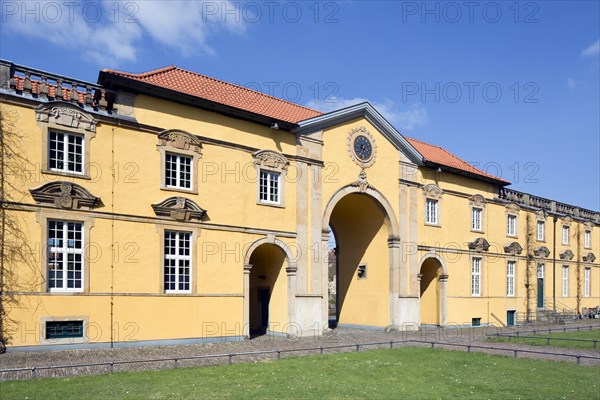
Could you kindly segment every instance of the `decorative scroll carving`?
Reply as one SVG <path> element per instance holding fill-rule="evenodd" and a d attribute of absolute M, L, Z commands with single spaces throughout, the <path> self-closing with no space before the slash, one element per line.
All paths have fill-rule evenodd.
<path fill-rule="evenodd" d="M 536 213 L 536 217 L 538 221 L 546 221 L 547 217 L 547 212 L 543 210 L 538 210 Z"/>
<path fill-rule="evenodd" d="M 72 209 L 85 208 L 90 209 L 101 204 L 100 198 L 93 195 L 87 190 L 81 186 L 75 183 L 64 181 L 57 181 L 45 184 L 35 189 L 30 190 L 31 195 L 38 204 L 49 204 L 57 208 Z"/>
<path fill-rule="evenodd" d="M 200 207 L 193 201 L 184 197 L 175 196 L 166 199 L 160 203 L 156 204 L 152 204 L 152 208 L 157 216 L 165 216 L 178 221 L 190 221 L 195 220 L 200 221 L 206 215 L 206 211 Z"/>
<path fill-rule="evenodd" d="M 592 263 L 594 262 L 596 258 L 594 254 L 591 252 L 589 252 L 581 258 L 584 260 L 582 261 Z"/>
<path fill-rule="evenodd" d="M 517 255 L 521 254 L 523 249 L 519 243 L 517 242 L 513 242 L 503 247 L 506 254 Z"/>
<path fill-rule="evenodd" d="M 439 199 L 442 197 L 443 193 L 442 189 L 438 186 L 434 184 L 428 184 L 423 187 L 423 193 L 425 197 L 433 199 Z"/>
<path fill-rule="evenodd" d="M 490 246 L 489 242 L 484 238 L 480 237 L 469 243 L 468 244 L 468 248 L 471 250 L 477 251 L 479 252 L 484 251 L 488 251 L 488 250 Z"/>
<path fill-rule="evenodd" d="M 559 255 L 561 260 L 572 260 L 574 256 L 574 253 L 569 249 L 568 249 Z"/>
<path fill-rule="evenodd" d="M 254 162 L 256 166 L 261 168 L 265 168 L 276 171 L 281 172 L 287 171 L 289 164 L 289 162 L 286 157 L 279 153 L 274 151 L 268 150 L 261 150 L 253 154 Z"/>
<path fill-rule="evenodd" d="M 36 120 L 40 122 L 49 123 L 65 126 L 71 128 L 86 130 L 95 133 L 97 121 L 89 114 L 74 104 L 63 102 L 50 102 L 40 105 L 36 110 Z"/>
<path fill-rule="evenodd" d="M 472 196 L 469 200 L 469 205 L 473 207 L 484 208 L 485 208 L 486 202 L 485 198 L 481 195 L 477 194 Z"/>
<path fill-rule="evenodd" d="M 506 205 L 506 214 L 517 215 L 519 214 L 520 208 L 517 203 L 510 203 Z"/>
<path fill-rule="evenodd" d="M 159 146 L 169 146 L 177 149 L 191 151 L 197 153 L 201 158 L 202 154 L 202 144 L 198 138 L 194 135 L 190 133 L 180 130 L 168 130 L 161 132 L 158 136 L 159 142 Z"/>
<path fill-rule="evenodd" d="M 373 187 L 369 184 L 367 180 L 367 176 L 365 171 L 363 168 L 359 174 L 359 176 L 358 180 L 350 184 L 351 186 L 358 187 L 361 193 L 362 193 L 366 192 L 369 188 L 373 189 Z"/>
<path fill-rule="evenodd" d="M 545 246 L 540 246 L 534 250 L 534 255 L 537 257 L 541 257 L 546 258 L 549 256 L 550 252 L 550 250 Z"/>
<path fill-rule="evenodd" d="M 571 217 L 566 217 L 561 220 L 563 226 L 567 226 L 570 227 L 573 221 Z"/>

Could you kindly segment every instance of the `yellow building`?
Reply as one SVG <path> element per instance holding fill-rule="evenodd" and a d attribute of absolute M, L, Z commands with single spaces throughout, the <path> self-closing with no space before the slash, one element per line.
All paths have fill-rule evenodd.
<path fill-rule="evenodd" d="M 439 147 L 402 136 L 367 102 L 326 114 L 172 66 L 142 74 L 103 70 L 96 85 L 3 61 L 0 65 L 0 88 L 3 140 L 3 282 L 7 346 L 16 349 L 142 345 L 234 340 L 258 334 L 319 335 L 332 324 L 402 330 L 425 325 L 500 325 L 553 317 L 550 310 L 580 312 L 600 305 L 600 270 L 595 255 L 600 253 L 600 213 L 507 189 L 508 182 L 477 169 Z M 337 251 L 336 313 L 330 322 L 328 307 L 328 247 L 332 231 Z"/>

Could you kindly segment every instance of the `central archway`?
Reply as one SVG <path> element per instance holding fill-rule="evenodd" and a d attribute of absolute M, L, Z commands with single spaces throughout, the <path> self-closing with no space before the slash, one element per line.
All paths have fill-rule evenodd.
<path fill-rule="evenodd" d="M 388 327 L 395 324 L 394 317 L 397 313 L 395 300 L 398 296 L 399 291 L 400 273 L 398 224 L 391 206 L 382 194 L 371 187 L 361 190 L 357 187 L 348 186 L 338 191 L 328 203 L 322 225 L 332 230 L 335 238 L 336 246 L 336 316 L 334 324 L 357 326 Z"/>

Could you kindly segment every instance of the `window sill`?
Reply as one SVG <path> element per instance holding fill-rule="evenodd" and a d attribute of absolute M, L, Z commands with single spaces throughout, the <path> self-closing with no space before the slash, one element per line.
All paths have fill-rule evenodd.
<path fill-rule="evenodd" d="M 518 236 L 516 235 L 507 234 L 506 237 L 517 239 L 518 239 Z"/>
<path fill-rule="evenodd" d="M 257 201 L 256 205 L 267 206 L 277 208 L 285 208 L 284 204 L 272 203 Z"/>
<path fill-rule="evenodd" d="M 433 223 L 429 223 L 425 222 L 424 225 L 426 226 L 438 228 L 441 228 L 441 225 L 439 223 L 435 224 Z"/>
<path fill-rule="evenodd" d="M 471 229 L 471 232 L 481 234 L 485 233 L 485 231 L 483 230 L 479 230 Z"/>
<path fill-rule="evenodd" d="M 179 188 L 171 187 L 161 186 L 160 190 L 165 191 L 182 193 L 198 195 L 198 191 L 196 190 Z"/>
<path fill-rule="evenodd" d="M 68 172 L 55 171 L 53 170 L 42 169 L 40 173 L 47 175 L 62 176 L 72 178 L 76 178 L 88 180 L 91 180 L 91 177 L 89 175 L 85 174 L 74 173 Z"/>

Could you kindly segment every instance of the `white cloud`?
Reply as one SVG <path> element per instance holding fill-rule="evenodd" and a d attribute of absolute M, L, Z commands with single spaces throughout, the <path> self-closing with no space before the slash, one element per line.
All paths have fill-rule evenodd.
<path fill-rule="evenodd" d="M 305 106 L 324 112 L 328 112 L 365 102 L 368 102 L 376 109 L 393 125 L 400 130 L 412 130 L 427 123 L 428 116 L 426 110 L 423 106 L 414 104 L 403 110 L 390 100 L 386 100 L 381 102 L 373 102 L 363 98 L 354 98 L 350 99 L 336 98 L 331 98 L 326 102 L 319 102 L 311 101 Z"/>
<path fill-rule="evenodd" d="M 585 57 L 592 56 L 596 56 L 600 54 L 600 39 L 595 42 L 586 48 L 581 51 L 581 56 Z"/>
<path fill-rule="evenodd" d="M 104 0 L 100 2 L 52 2 L 52 8 L 42 2 L 35 3 L 37 8 L 27 6 L 27 10 L 18 8 L 12 9 L 2 17 L 3 29 L 51 43 L 67 49 L 74 50 L 107 64 L 122 61 L 135 61 L 141 48 L 148 39 L 163 46 L 180 52 L 185 55 L 196 53 L 214 54 L 214 50 L 208 44 L 209 37 L 220 31 L 227 31 L 240 34 L 245 32 L 246 25 L 242 13 L 236 13 L 235 5 L 230 1 L 142 1 L 136 2 L 124 1 Z M 24 3 L 19 7 L 26 7 Z"/>

